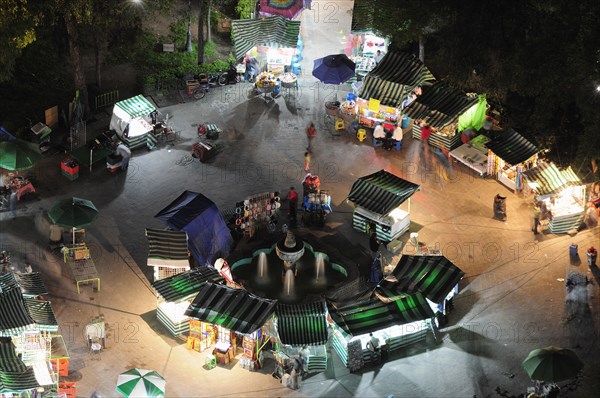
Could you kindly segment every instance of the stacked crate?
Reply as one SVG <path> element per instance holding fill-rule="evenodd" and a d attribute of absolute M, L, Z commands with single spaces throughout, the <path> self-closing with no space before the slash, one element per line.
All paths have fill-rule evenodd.
<path fill-rule="evenodd" d="M 73 160 L 69 158 L 65 158 L 61 163 L 61 174 L 67 178 L 71 181 L 72 181 L 78 178 L 79 174 L 79 165 Z"/>

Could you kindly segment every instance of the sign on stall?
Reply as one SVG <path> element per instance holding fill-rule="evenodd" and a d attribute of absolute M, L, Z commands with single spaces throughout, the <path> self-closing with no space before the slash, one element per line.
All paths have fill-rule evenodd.
<path fill-rule="evenodd" d="M 375 98 L 370 98 L 368 107 L 369 111 L 378 112 L 379 112 L 380 108 L 380 100 L 374 99 Z"/>

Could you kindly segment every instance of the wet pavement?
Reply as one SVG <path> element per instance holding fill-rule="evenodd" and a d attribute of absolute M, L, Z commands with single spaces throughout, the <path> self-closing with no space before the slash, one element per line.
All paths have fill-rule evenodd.
<path fill-rule="evenodd" d="M 20 268 L 29 263 L 42 274 L 70 353 L 71 380 L 77 381 L 78 396 L 115 396 L 116 375 L 135 366 L 156 370 L 167 379 L 167 396 L 305 397 L 384 397 L 388 396 L 459 397 L 518 396 L 533 384 L 519 365 L 531 349 L 554 345 L 573 349 L 586 364 L 578 384 L 560 384 L 570 397 L 593 396 L 600 386 L 598 286 L 600 271 L 569 257 L 569 244 L 577 243 L 582 257 L 587 247 L 599 245 L 599 229 L 581 231 L 576 236 L 544 234 L 532 235 L 529 205 L 531 197 L 513 194 L 495 180 L 479 178 L 461 165 L 448 165 L 447 160 L 422 152 L 419 144 L 407 135 L 401 151 L 384 151 L 347 134 L 332 136 L 324 116 L 324 101 L 345 95 L 346 87 L 325 87 L 310 76 L 312 59 L 342 50 L 349 27 L 351 1 L 334 1 L 335 15 L 322 19 L 305 13 L 303 24 L 305 55 L 299 93 L 266 102 L 250 93 L 250 85 L 242 84 L 214 89 L 202 100 L 158 109 L 180 135 L 176 142 L 153 151 L 135 150 L 128 172 L 111 175 L 100 165 L 80 172 L 80 178 L 71 182 L 59 174 L 60 155 L 47 156 L 31 171 L 36 180 L 37 195 L 23 200 L 14 220 L 8 212 L 0 213 L 1 248 L 12 252 Z M 323 229 L 297 228 L 301 237 L 339 262 L 366 274 L 370 266 L 367 237 L 351 228 L 352 207 L 344 202 L 356 178 L 384 169 L 422 186 L 411 200 L 411 232 L 419 232 L 419 240 L 438 249 L 466 273 L 455 307 L 438 343 L 431 340 L 400 351 L 379 367 L 350 374 L 330 348 L 328 371 L 310 376 L 296 392 L 285 388 L 270 375 L 275 363 L 267 361 L 265 369 L 252 373 L 234 364 L 209 370 L 203 368 L 205 354 L 187 350 L 183 340 L 172 337 L 156 319 L 156 297 L 151 288 L 152 269 L 146 266 L 147 244 L 143 229 L 164 226 L 152 217 L 185 189 L 203 193 L 223 209 L 229 209 L 246 196 L 267 191 L 286 192 L 290 185 L 301 186 L 306 138 L 304 131 L 310 120 L 316 123 L 319 133 L 315 141 L 311 171 L 321 178 L 321 188 L 330 191 L 334 208 Z M 48 227 L 47 211 L 58 198 L 77 196 L 93 200 L 100 211 L 99 219 L 85 233 L 103 284 L 99 293 L 84 285 L 79 296 L 60 257 L 47 249 Z M 224 130 L 217 142 L 225 148 L 214 159 L 204 164 L 190 157 L 198 123 L 216 123 Z M 85 324 L 97 316 L 105 319 L 109 333 L 106 349 L 97 354 L 89 353 L 83 333 Z M 593 283 L 568 293 L 564 280 L 572 269 L 586 275 Z M 492 219 L 492 201 L 497 192 L 507 197 L 507 222 Z M 264 242 L 240 242 L 232 257 L 241 257 Z M 109 125 L 109 116 L 101 113 L 87 131 L 101 131 Z M 313 2 L 313 13 L 331 11 Z"/>

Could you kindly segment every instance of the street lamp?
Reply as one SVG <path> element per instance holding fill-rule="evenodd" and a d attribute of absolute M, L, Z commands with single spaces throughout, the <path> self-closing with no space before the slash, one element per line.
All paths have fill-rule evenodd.
<path fill-rule="evenodd" d="M 188 25 L 186 43 L 186 52 L 192 52 L 192 44 L 191 23 L 191 0 L 188 0 Z"/>

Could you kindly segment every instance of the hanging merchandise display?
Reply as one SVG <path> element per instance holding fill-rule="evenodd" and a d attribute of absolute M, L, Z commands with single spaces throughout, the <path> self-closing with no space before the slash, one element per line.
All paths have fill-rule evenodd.
<path fill-rule="evenodd" d="M 253 236 L 257 229 L 266 227 L 270 232 L 274 232 L 274 228 L 278 221 L 279 214 L 279 210 L 281 206 L 279 192 L 267 192 L 250 196 L 242 202 L 236 203 L 235 214 L 235 223 L 236 229 L 249 236 Z"/>

